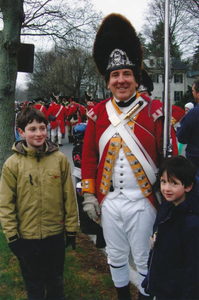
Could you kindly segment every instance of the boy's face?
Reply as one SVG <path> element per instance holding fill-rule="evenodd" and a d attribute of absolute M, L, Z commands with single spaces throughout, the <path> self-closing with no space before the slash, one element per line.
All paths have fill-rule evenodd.
<path fill-rule="evenodd" d="M 186 192 L 189 192 L 192 188 L 193 184 L 190 186 L 186 188 L 184 186 L 180 180 L 179 180 L 175 177 L 168 179 L 166 170 L 162 175 L 160 179 L 160 187 L 162 195 L 164 196 L 167 201 L 172 202 L 177 206 L 179 204 L 185 200 L 186 196 Z"/>
<path fill-rule="evenodd" d="M 46 126 L 43 122 L 41 123 L 40 123 L 35 120 L 33 120 L 33 122 L 29 124 L 27 124 L 24 131 L 21 129 L 19 129 L 19 132 L 22 137 L 26 140 L 28 148 L 38 150 L 43 150 L 43 145 L 47 138 L 47 130 Z"/>

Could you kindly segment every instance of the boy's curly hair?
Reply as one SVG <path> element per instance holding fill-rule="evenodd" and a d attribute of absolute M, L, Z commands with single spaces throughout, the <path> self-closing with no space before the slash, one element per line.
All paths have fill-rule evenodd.
<path fill-rule="evenodd" d="M 162 163 L 159 169 L 158 175 L 159 179 L 165 171 L 166 171 L 168 179 L 176 178 L 181 181 L 181 182 L 185 187 L 185 188 L 189 186 L 193 183 L 194 186 L 196 182 L 196 168 L 188 159 L 183 156 L 179 155 L 176 155 L 176 156 L 165 158 Z"/>
<path fill-rule="evenodd" d="M 44 114 L 40 111 L 34 108 L 28 107 L 27 108 L 23 110 L 19 113 L 17 118 L 16 125 L 17 127 L 24 131 L 26 126 L 31 123 L 35 120 L 39 123 L 41 123 L 43 122 L 47 127 L 48 123 L 48 122 Z"/>

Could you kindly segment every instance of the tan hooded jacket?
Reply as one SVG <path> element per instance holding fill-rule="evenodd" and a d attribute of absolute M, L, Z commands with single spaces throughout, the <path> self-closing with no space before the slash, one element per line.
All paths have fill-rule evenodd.
<path fill-rule="evenodd" d="M 27 148 L 24 141 L 20 141 L 15 143 L 12 149 L 15 153 L 4 162 L 0 186 L 0 218 L 2 226 L 8 242 L 12 242 L 18 238 L 29 239 L 41 239 L 61 233 L 65 230 L 69 232 L 75 232 L 78 228 L 78 215 L 77 211 L 76 198 L 71 177 L 70 166 L 65 155 L 60 152 L 55 144 L 49 141 L 45 142 L 45 152 L 40 152 Z"/>

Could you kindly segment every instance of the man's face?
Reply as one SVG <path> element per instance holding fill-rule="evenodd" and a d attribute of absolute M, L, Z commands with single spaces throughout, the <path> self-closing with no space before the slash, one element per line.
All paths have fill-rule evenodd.
<path fill-rule="evenodd" d="M 43 145 L 47 138 L 47 130 L 46 126 L 43 122 L 41 123 L 40 123 L 35 120 L 33 120 L 33 122 L 29 124 L 27 124 L 24 131 L 21 129 L 19 129 L 19 132 L 22 137 L 26 140 L 28 148 L 38 150 L 43 150 Z"/>
<path fill-rule="evenodd" d="M 192 87 L 192 93 L 195 101 L 198 102 L 199 102 L 199 92 L 196 92 L 195 87 L 195 83 Z"/>
<path fill-rule="evenodd" d="M 110 76 L 108 83 L 108 90 L 109 88 L 117 100 L 124 101 L 125 101 L 132 97 L 134 94 L 138 85 L 138 84 L 135 80 L 135 78 L 131 69 L 123 69 L 119 70 L 111 71 Z"/>

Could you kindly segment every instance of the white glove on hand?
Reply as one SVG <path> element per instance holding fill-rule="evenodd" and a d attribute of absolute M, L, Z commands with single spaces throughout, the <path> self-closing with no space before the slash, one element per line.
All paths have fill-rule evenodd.
<path fill-rule="evenodd" d="M 86 212 L 90 218 L 90 219 L 94 219 L 96 222 L 99 218 L 100 212 L 100 208 L 99 203 L 97 199 L 94 195 L 95 194 L 88 193 L 84 193 L 84 197 L 83 208 L 84 212 Z"/>

